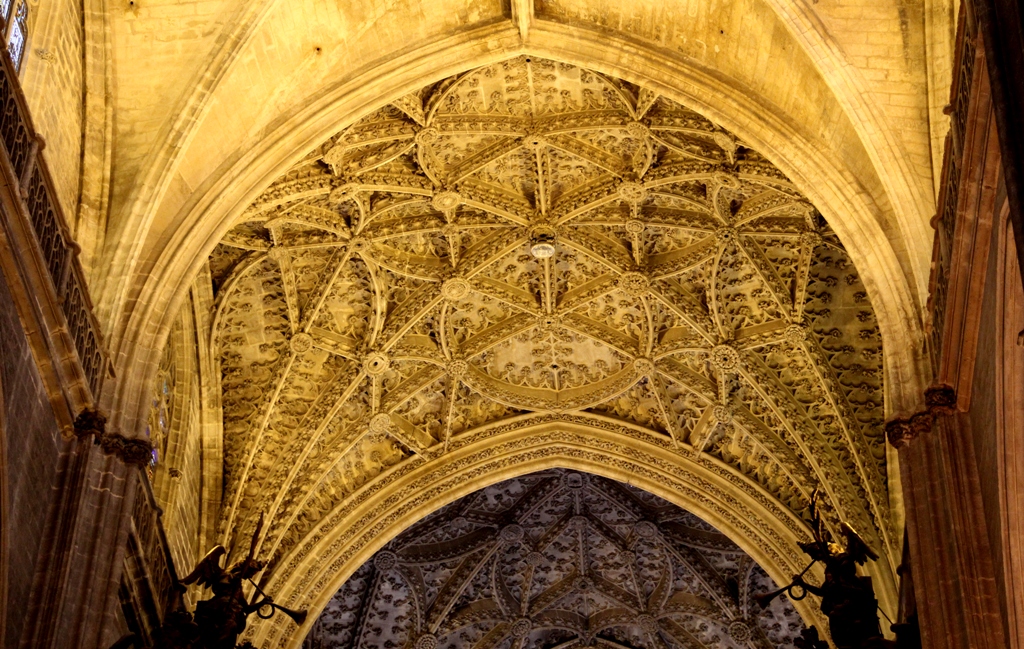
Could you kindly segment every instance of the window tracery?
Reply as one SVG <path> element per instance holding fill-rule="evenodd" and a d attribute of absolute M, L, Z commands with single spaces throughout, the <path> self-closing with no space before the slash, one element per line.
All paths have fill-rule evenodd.
<path fill-rule="evenodd" d="M 28 3 L 24 0 L 3 0 L 0 4 L 0 11 L 4 19 L 7 51 L 16 71 L 20 71 L 26 48 L 28 37 Z"/>

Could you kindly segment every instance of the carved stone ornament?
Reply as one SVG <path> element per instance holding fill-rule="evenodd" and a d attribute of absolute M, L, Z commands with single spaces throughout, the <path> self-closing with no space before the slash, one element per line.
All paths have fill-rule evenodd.
<path fill-rule="evenodd" d="M 749 641 L 753 637 L 753 633 L 748 623 L 742 620 L 735 620 L 729 623 L 728 630 L 729 636 L 734 640 L 740 643 L 744 643 Z"/>
<path fill-rule="evenodd" d="M 574 490 L 579 490 L 584 488 L 586 483 L 586 477 L 579 473 L 573 472 L 565 473 L 562 478 L 563 484 L 566 488 Z"/>
<path fill-rule="evenodd" d="M 450 376 L 457 379 L 464 377 L 470 367 L 464 359 L 454 359 L 448 363 L 447 370 Z"/>
<path fill-rule="evenodd" d="M 720 344 L 711 349 L 710 354 L 710 363 L 717 369 L 721 371 L 729 371 L 735 369 L 739 363 L 739 355 L 735 348 L 728 344 Z"/>
<path fill-rule="evenodd" d="M 92 408 L 84 408 L 77 416 L 74 422 L 74 436 L 82 438 L 92 435 L 97 437 L 102 437 L 104 433 L 107 419 L 105 415 L 99 410 Z"/>
<path fill-rule="evenodd" d="M 363 361 L 363 368 L 366 373 L 372 376 L 378 376 L 386 372 L 390 365 L 390 360 L 387 355 L 380 352 L 372 352 L 365 357 Z"/>
<path fill-rule="evenodd" d="M 512 623 L 510 631 L 512 636 L 518 638 L 523 638 L 529 634 L 533 626 L 532 621 L 528 618 L 520 618 Z"/>
<path fill-rule="evenodd" d="M 647 293 L 650 286 L 650 280 L 640 272 L 626 272 L 618 280 L 619 286 L 623 292 L 633 297 L 639 297 Z"/>
<path fill-rule="evenodd" d="M 957 401 L 955 389 L 945 384 L 939 384 L 927 388 L 924 393 L 926 410 L 915 414 L 907 418 L 895 418 L 887 422 L 885 428 L 889 442 L 896 448 L 902 448 L 914 439 L 931 431 L 935 423 L 936 418 L 950 416 L 957 412 Z"/>
<path fill-rule="evenodd" d="M 735 242 L 737 239 L 737 230 L 732 227 L 722 227 L 715 230 L 715 238 L 720 244 L 725 245 Z"/>
<path fill-rule="evenodd" d="M 415 143 L 421 146 L 428 146 L 437 142 L 440 138 L 440 134 L 437 128 L 432 127 L 422 128 L 416 135 L 415 139 Z"/>
<path fill-rule="evenodd" d="M 899 556 L 901 546 L 887 498 L 882 341 L 865 286 L 838 238 L 819 217 L 809 224 L 806 199 L 778 168 L 703 116 L 673 101 L 594 71 L 532 57 L 517 57 L 451 77 L 368 113 L 312 151 L 295 153 L 297 163 L 256 197 L 208 259 L 215 294 L 212 335 L 221 371 L 224 436 L 224 507 L 219 532 L 245 535 L 266 510 L 268 579 L 279 579 L 297 548 L 335 534 L 324 526 L 368 489 L 394 484 L 409 467 L 454 457 L 459 444 L 496 426 L 523 426 L 555 416 L 658 441 L 670 457 L 730 467 L 799 520 L 815 485 L 827 484 L 826 508 L 864 532 L 882 552 Z M 557 230 L 556 252 L 546 257 L 531 252 L 538 225 Z M 713 409 L 726 403 L 732 411 L 730 426 L 720 426 Z M 793 322 L 806 323 L 802 344 L 794 346 Z M 289 254 L 286 264 L 268 258 L 272 246 Z M 821 243 L 806 246 L 810 227 Z"/>
<path fill-rule="evenodd" d="M 470 292 L 471 288 L 468 282 L 461 278 L 450 278 L 444 282 L 442 289 L 442 293 L 445 298 L 453 301 L 462 299 Z"/>
<path fill-rule="evenodd" d="M 358 192 L 358 186 L 353 183 L 347 183 L 338 186 L 331 190 L 329 196 L 330 203 L 335 204 L 341 204 L 351 199 Z"/>
<path fill-rule="evenodd" d="M 415 649 L 436 649 L 438 644 L 436 636 L 432 634 L 424 634 L 418 638 L 415 644 Z"/>
<path fill-rule="evenodd" d="M 459 206 L 462 200 L 460 195 L 456 192 L 452 191 L 443 191 L 436 194 L 432 200 L 432 206 L 439 211 L 445 211 L 452 210 Z"/>
<path fill-rule="evenodd" d="M 290 254 L 288 250 L 273 245 L 268 251 L 268 257 L 273 261 L 277 263 L 281 263 L 290 259 Z"/>
<path fill-rule="evenodd" d="M 350 239 L 347 243 L 347 248 L 353 253 L 359 253 L 366 250 L 369 244 L 364 238 L 356 236 Z"/>
<path fill-rule="evenodd" d="M 733 189 L 737 189 L 743 185 L 735 173 L 723 171 L 716 171 L 712 177 L 714 182 L 726 188 Z"/>
<path fill-rule="evenodd" d="M 386 571 L 394 568 L 397 564 L 397 557 L 393 552 L 387 551 L 380 551 L 374 558 L 374 564 L 378 571 Z"/>
<path fill-rule="evenodd" d="M 502 540 L 508 543 L 517 543 L 523 538 L 524 532 L 522 526 L 513 523 L 502 528 L 500 533 Z"/>
<path fill-rule="evenodd" d="M 293 352 L 297 354 L 301 354 L 310 350 L 313 345 L 313 340 L 311 336 L 305 333 L 297 333 L 290 339 L 290 347 Z"/>
<path fill-rule="evenodd" d="M 727 406 L 718 405 L 713 408 L 712 415 L 713 419 L 718 423 L 723 424 L 731 424 L 733 420 L 733 415 L 731 411 Z"/>
<path fill-rule="evenodd" d="M 724 151 L 730 154 L 736 150 L 737 146 L 737 142 L 733 136 L 724 132 L 715 132 L 712 136 L 715 143 Z"/>
<path fill-rule="evenodd" d="M 385 433 L 391 429 L 392 423 L 391 416 L 386 413 L 379 413 L 371 418 L 369 422 L 369 430 L 373 433 Z"/>
<path fill-rule="evenodd" d="M 635 533 L 641 538 L 650 539 L 657 535 L 657 527 L 649 521 L 638 521 L 634 527 Z"/>
<path fill-rule="evenodd" d="M 636 203 L 642 201 L 647 195 L 647 190 L 641 184 L 634 181 L 625 181 L 618 186 L 618 193 L 622 198 L 631 203 Z"/>
<path fill-rule="evenodd" d="M 957 399 L 955 389 L 947 385 L 935 385 L 925 389 L 925 404 L 928 409 L 933 415 L 948 416 L 955 414 L 957 410 Z"/>
<path fill-rule="evenodd" d="M 109 455 L 114 455 L 126 464 L 143 467 L 149 464 L 152 459 L 152 445 L 147 439 L 139 438 L 131 438 L 118 434 L 106 433 L 98 441 L 104 452 Z"/>
<path fill-rule="evenodd" d="M 646 138 L 650 136 L 650 129 L 643 122 L 633 121 L 626 124 L 626 131 L 629 136 L 636 138 Z"/>
<path fill-rule="evenodd" d="M 819 233 L 811 231 L 808 231 L 801 233 L 800 240 L 803 245 L 813 248 L 820 244 L 822 242 L 822 238 Z"/>
<path fill-rule="evenodd" d="M 638 489 L 591 474 L 582 489 L 571 489 L 568 470 L 549 470 L 501 482 L 448 505 L 400 535 L 354 573 L 327 605 L 303 646 L 371 649 L 384 646 L 436 649 L 440 647 L 519 647 L 526 649 L 560 646 L 624 647 L 658 649 L 675 646 L 714 649 L 792 648 L 805 626 L 790 602 L 782 598 L 763 610 L 745 594 L 775 588 L 763 571 L 726 537 L 698 517 Z M 629 529 L 646 525 L 662 531 L 630 541 Z"/>
<path fill-rule="evenodd" d="M 886 423 L 886 430 L 889 442 L 896 448 L 901 448 L 921 435 L 930 432 L 934 423 L 934 416 L 926 411 L 915 414 L 908 418 L 897 418 Z"/>
<path fill-rule="evenodd" d="M 807 339 L 807 330 L 805 326 L 798 324 L 790 324 L 785 331 L 785 339 L 792 344 L 797 345 L 804 343 Z"/>
<path fill-rule="evenodd" d="M 656 619 L 652 616 L 648 614 L 642 614 L 636 617 L 636 624 L 647 633 L 656 633 L 658 629 L 658 624 Z"/>
<path fill-rule="evenodd" d="M 152 445 L 149 440 L 141 438 L 130 438 L 118 433 L 106 432 L 106 417 L 99 409 L 85 408 L 75 418 L 73 431 L 75 436 L 82 439 L 92 436 L 94 443 L 100 446 L 104 453 L 115 456 L 126 464 L 143 467 L 149 464 L 152 459 Z"/>
<path fill-rule="evenodd" d="M 651 359 L 644 357 L 640 357 L 633 360 L 633 366 L 637 373 L 643 376 L 648 376 L 653 372 L 655 367 L 653 362 Z"/>

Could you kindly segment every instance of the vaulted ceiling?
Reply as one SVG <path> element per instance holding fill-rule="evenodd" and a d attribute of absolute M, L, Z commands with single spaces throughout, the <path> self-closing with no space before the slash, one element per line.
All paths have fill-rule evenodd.
<path fill-rule="evenodd" d="M 356 571 L 329 603 L 305 639 L 303 649 L 365 649 L 380 647 L 427 649 L 527 649 L 589 647 L 608 649 L 788 649 L 805 625 L 784 596 L 763 610 L 752 597 L 776 589 L 762 569 L 730 540 L 700 518 L 647 493 L 616 481 L 564 470 L 551 470 L 504 481 L 452 503 L 403 533 Z"/>
<path fill-rule="evenodd" d="M 879 426 L 883 416 L 917 411 L 927 381 L 923 337 L 935 191 L 947 121 L 954 5 L 946 0 L 542 0 L 450 0 L 443 11 L 427 0 L 298 3 L 279 0 L 147 0 L 119 3 L 54 1 L 35 7 L 23 85 L 90 276 L 90 290 L 116 367 L 99 400 L 115 429 L 146 436 L 158 371 L 174 369 L 174 418 L 153 440 L 168 449 L 158 473 L 187 486 L 158 492 L 202 494 L 175 506 L 201 533 L 182 535 L 183 557 L 247 536 L 260 512 L 268 515 L 266 586 L 298 606 L 322 606 L 348 573 L 400 530 L 452 499 L 523 470 L 565 465 L 635 483 L 712 521 L 777 579 L 799 569 L 808 495 L 823 488 L 828 522 L 849 521 L 879 550 L 889 571 L 875 585 L 892 596 L 901 514 Z M 275 622 L 250 628 L 271 644 L 296 645 L 297 633 Z"/>
<path fill-rule="evenodd" d="M 797 518 L 805 514 L 812 490 L 823 489 L 829 521 L 850 521 L 891 561 L 899 552 L 887 491 L 883 420 L 882 344 L 873 309 L 857 271 L 829 224 L 786 177 L 748 144 L 693 111 L 652 91 L 579 67 L 523 56 L 456 75 L 381 107 L 320 145 L 257 197 L 209 257 L 216 297 L 213 338 L 222 368 L 225 492 L 221 530 L 233 539 L 244 539 L 262 511 L 269 520 L 261 552 L 277 566 L 311 537 L 324 535 L 323 522 L 368 482 L 386 482 L 401 467 L 442 460 L 459 438 L 505 421 L 517 426 L 561 419 L 660 439 L 679 460 L 720 462 Z"/>

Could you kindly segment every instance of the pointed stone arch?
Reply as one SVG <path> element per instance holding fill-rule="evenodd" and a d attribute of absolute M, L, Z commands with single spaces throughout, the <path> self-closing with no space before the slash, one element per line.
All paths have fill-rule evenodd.
<path fill-rule="evenodd" d="M 826 145 L 780 115 L 764 109 L 759 99 L 714 77 L 711 71 L 684 65 L 656 49 L 595 30 L 580 29 L 573 40 L 556 30 L 534 29 L 528 46 L 518 42 L 518 34 L 509 27 L 489 26 L 424 45 L 352 77 L 267 133 L 257 145 L 227 162 L 193 194 L 178 217 L 181 225 L 169 235 L 153 268 L 129 291 L 124 318 L 114 329 L 120 378 L 114 391 L 104 395 L 104 403 L 124 430 L 138 430 L 147 413 L 146 401 L 167 334 L 188 287 L 211 250 L 254 198 L 300 156 L 340 129 L 387 101 L 394 101 L 433 80 L 522 54 L 532 54 L 589 68 L 643 85 L 697 110 L 765 153 L 814 203 L 836 231 L 859 269 L 876 312 L 886 351 L 887 413 L 912 411 L 921 399 L 926 372 L 921 350 L 922 330 L 918 304 L 903 253 L 888 234 L 880 216 L 884 212 L 845 162 L 836 158 Z"/>
<path fill-rule="evenodd" d="M 724 85 L 705 71 L 684 67 L 651 48 L 647 49 L 594 32 L 586 42 L 569 42 L 538 30 L 529 48 L 501 49 L 486 39 L 505 37 L 499 28 L 432 44 L 356 76 L 268 134 L 258 146 L 226 164 L 195 193 L 151 274 L 138 286 L 119 350 L 121 373 L 117 391 L 104 397 L 125 430 L 137 429 L 163 344 L 186 289 L 214 246 L 257 195 L 307 151 L 386 101 L 394 101 L 429 81 L 523 53 L 587 67 L 640 84 L 698 110 L 764 152 L 817 205 L 847 247 L 863 278 L 875 310 L 886 351 L 886 405 L 889 412 L 913 408 L 922 384 L 919 320 L 913 291 L 898 250 L 888 240 L 877 205 L 852 172 L 825 147 L 785 119 L 766 111 L 740 88 Z M 563 466 L 620 479 L 648 480 L 637 485 L 696 512 L 734 539 L 778 580 L 785 581 L 805 565 L 795 541 L 806 539 L 806 530 L 788 514 L 772 513 L 777 504 L 757 498 L 758 489 L 714 475 L 712 460 L 667 457 L 656 441 L 639 443 L 623 434 L 609 442 L 614 451 L 595 449 L 592 442 L 608 431 L 577 422 L 586 432 L 566 441 L 568 424 L 558 419 L 553 432 L 492 435 L 511 444 L 536 443 L 529 451 L 503 451 L 482 441 L 475 462 L 482 472 L 446 474 L 460 460 L 424 457 L 373 481 L 339 506 L 362 514 L 343 514 L 344 526 L 332 514 L 293 553 L 285 556 L 267 585 L 285 604 L 322 606 L 347 575 L 383 543 L 421 515 L 464 493 L 464 485 L 483 485 L 528 467 Z M 893 611 L 895 578 L 887 571 L 878 577 L 884 607 Z M 258 639 L 284 642 L 287 630 L 263 625 L 252 629 Z M 722 492 L 718 508 L 700 504 L 700 494 L 718 485 Z M 371 531 L 361 521 L 365 515 L 382 525 Z M 369 501 L 389 511 L 386 515 L 368 511 Z M 748 521 L 767 522 L 768 527 L 758 532 Z M 364 530 L 362 539 L 347 536 L 351 530 Z M 649 457 L 636 459 L 638 445 Z M 295 645 L 302 637 L 289 635 L 287 641 Z M 300 574 L 309 574 L 310 583 L 302 585 Z M 316 572 L 319 563 L 333 567 Z M 724 504 L 730 489 L 734 501 Z"/>
<path fill-rule="evenodd" d="M 549 468 L 564 468 L 585 472 L 631 484 L 692 512 L 721 531 L 746 552 L 778 583 L 786 583 L 808 563 L 797 542 L 811 539 L 808 526 L 750 480 L 726 466 L 708 458 L 683 459 L 670 451 L 665 442 L 615 425 L 566 416 L 523 425 L 514 422 L 474 430 L 458 437 L 448 454 L 413 464 L 407 463 L 369 483 L 336 509 L 274 568 L 264 587 L 276 600 L 294 608 L 309 607 L 311 623 L 349 576 L 389 541 L 428 514 L 475 491 L 510 478 Z M 247 635 L 255 644 L 298 648 L 306 632 L 282 615 L 267 621 L 251 621 Z M 879 564 L 871 566 L 882 608 L 891 609 L 896 600 L 895 578 Z M 809 599 L 793 603 L 808 624 L 827 624 L 814 603 Z"/>

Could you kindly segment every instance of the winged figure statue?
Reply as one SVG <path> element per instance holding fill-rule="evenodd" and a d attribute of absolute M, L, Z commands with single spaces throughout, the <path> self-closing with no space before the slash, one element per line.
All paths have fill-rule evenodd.
<path fill-rule="evenodd" d="M 221 567 L 221 562 L 227 553 L 223 546 L 217 545 L 204 557 L 190 574 L 180 581 L 184 585 L 198 584 L 212 590 L 213 598 L 198 602 L 194 614 L 194 621 L 198 628 L 201 645 L 204 649 L 234 649 L 238 636 L 245 630 L 247 617 L 265 605 L 263 600 L 250 603 L 243 590 L 243 583 L 256 575 L 264 568 L 264 562 L 254 559 L 256 547 L 263 524 L 262 514 L 252 538 L 249 552 L 245 558 L 229 568 Z"/>
<path fill-rule="evenodd" d="M 821 517 L 819 503 L 820 494 L 816 489 L 811 499 L 810 509 L 813 541 L 798 544 L 811 560 L 804 571 L 793 577 L 791 584 L 772 592 L 756 596 L 755 600 L 764 608 L 775 598 L 785 593 L 793 600 L 800 600 L 810 593 L 820 598 L 820 609 L 829 619 L 829 634 L 836 649 L 901 649 L 913 647 L 913 643 L 898 633 L 896 641 L 884 639 L 879 622 L 878 608 L 871 577 L 858 575 L 857 568 L 870 560 L 877 560 L 878 556 L 849 524 L 842 522 L 839 529 L 846 543 L 829 542 L 829 533 Z M 809 649 L 827 648 L 827 642 L 819 639 L 817 630 L 813 628 L 800 639 L 800 646 Z M 820 585 L 809 584 L 803 577 L 816 562 L 824 566 L 824 582 Z M 903 632 L 906 625 L 894 625 L 894 630 Z"/>
<path fill-rule="evenodd" d="M 254 613 L 266 620 L 279 610 L 292 618 L 299 625 L 306 619 L 306 611 L 293 611 L 273 602 L 252 579 L 264 568 L 264 562 L 254 559 L 263 523 L 261 514 L 253 535 L 247 556 L 228 568 L 221 565 L 228 551 L 221 545 L 215 546 L 195 567 L 190 574 L 179 581 L 181 586 L 196 584 L 212 590 L 212 597 L 197 603 L 194 613 L 187 612 L 179 601 L 175 610 L 169 611 L 162 626 L 153 635 L 153 649 L 244 649 L 252 645 L 236 645 L 238 637 L 245 629 L 248 616 Z M 144 646 L 133 633 L 118 641 L 111 649 L 125 649 Z M 254 587 L 257 596 L 251 601 L 246 597 L 243 587 L 246 580 Z"/>

